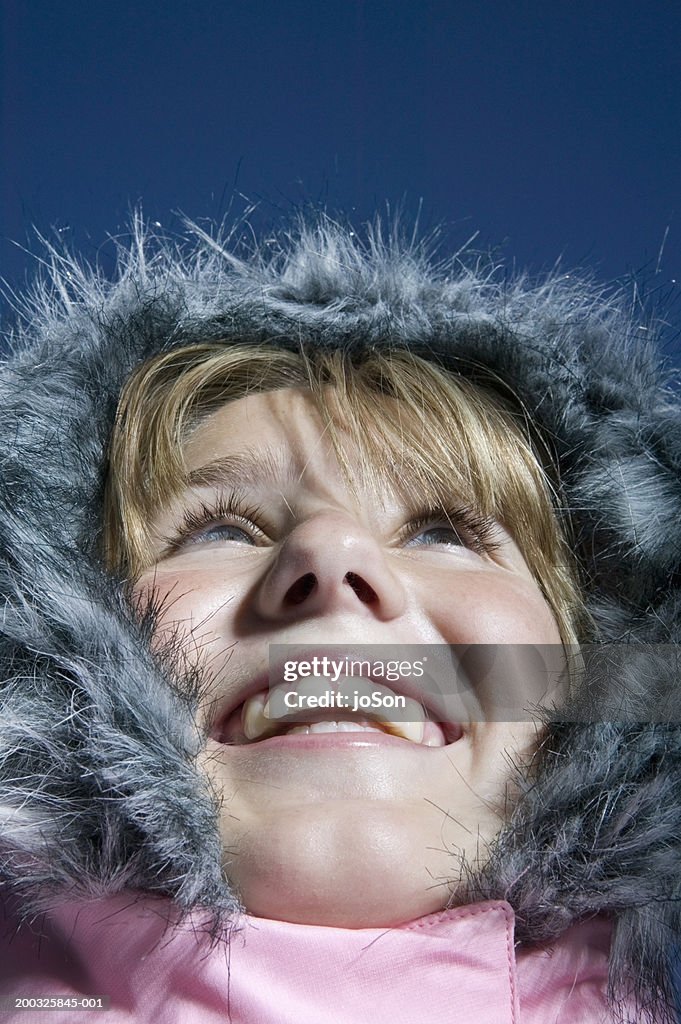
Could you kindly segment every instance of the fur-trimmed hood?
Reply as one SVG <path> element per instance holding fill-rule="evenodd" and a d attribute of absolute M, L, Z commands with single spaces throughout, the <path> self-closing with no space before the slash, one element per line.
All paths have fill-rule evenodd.
<path fill-rule="evenodd" d="M 555 937 L 574 921 L 602 912 L 614 915 L 613 985 L 634 981 L 640 1004 L 650 1004 L 668 984 L 669 960 L 680 933 L 681 851 L 681 689 L 668 646 L 681 640 L 681 405 L 664 374 L 649 330 L 582 280 L 556 273 L 539 285 L 455 260 L 435 266 L 424 248 L 372 230 L 364 241 L 324 217 L 278 242 L 238 256 L 229 238 L 213 239 L 197 229 L 191 247 L 151 236 L 136 222 L 130 246 L 122 249 L 112 277 L 51 251 L 51 273 L 24 299 L 6 339 L 10 353 L 0 373 L 0 593 L 3 611 L 0 645 L 0 884 L 22 899 L 25 916 L 75 896 L 103 896 L 130 889 L 172 898 L 181 911 L 208 906 L 223 923 L 239 906 L 222 871 L 215 799 L 195 763 L 202 740 L 194 724 L 192 697 L 174 686 L 150 651 L 148 634 L 125 603 L 120 582 L 104 572 L 101 556 L 102 506 L 109 440 L 121 385 L 140 362 L 163 349 L 204 341 L 358 348 L 404 346 L 467 375 L 483 372 L 513 389 L 555 453 L 562 499 L 571 513 L 575 544 L 598 641 L 617 645 L 589 723 L 554 722 L 539 766 L 483 872 L 470 878 L 468 899 L 507 899 L 516 911 L 518 939 L 527 943 Z M 611 721 L 614 677 L 631 697 L 639 724 Z M 635 641 L 651 651 L 647 671 L 635 672 L 620 645 Z"/>

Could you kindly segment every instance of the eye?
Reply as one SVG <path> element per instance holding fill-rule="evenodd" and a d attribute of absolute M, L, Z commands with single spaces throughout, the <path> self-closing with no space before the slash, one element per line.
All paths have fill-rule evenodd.
<path fill-rule="evenodd" d="M 403 530 L 401 540 L 404 547 L 451 547 L 462 548 L 473 551 L 480 555 L 491 554 L 499 545 L 498 530 L 495 520 L 467 507 L 441 508 L 425 509 L 408 523 Z"/>
<path fill-rule="evenodd" d="M 240 543 L 245 543 L 251 545 L 255 545 L 255 539 L 246 529 L 233 524 L 218 524 L 203 531 L 194 532 L 183 538 L 186 545 L 193 545 L 204 543 L 230 541 Z"/>
<path fill-rule="evenodd" d="M 420 530 L 415 534 L 405 543 L 404 547 L 412 547 L 420 544 L 424 546 L 444 545 L 462 547 L 467 546 L 466 542 L 454 528 L 449 525 L 444 524 L 428 527 L 430 528 Z"/>
<path fill-rule="evenodd" d="M 238 495 L 232 494 L 227 497 L 220 495 L 213 500 L 201 503 L 198 509 L 187 508 L 182 511 L 182 518 L 173 535 L 166 538 L 167 549 L 165 553 L 169 555 L 184 550 L 188 547 L 222 543 L 234 543 L 256 547 L 266 538 L 266 534 L 259 524 L 262 520 L 260 507 L 246 506 Z"/>

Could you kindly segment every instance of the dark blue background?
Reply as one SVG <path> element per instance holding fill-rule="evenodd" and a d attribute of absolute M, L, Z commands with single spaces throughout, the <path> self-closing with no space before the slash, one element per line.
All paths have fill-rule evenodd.
<path fill-rule="evenodd" d="M 473 245 L 517 266 L 546 271 L 560 256 L 566 268 L 591 267 L 605 283 L 623 282 L 635 298 L 631 276 L 649 305 L 678 325 L 677 280 L 681 281 L 681 72 L 681 7 L 675 2 L 620 0 L 500 3 L 417 0 L 298 0 L 234 2 L 165 0 L 5 0 L 2 10 L 2 156 L 0 258 L 7 289 L 22 287 L 35 262 L 10 239 L 38 253 L 32 226 L 47 234 L 55 230 L 85 257 L 108 259 L 107 236 L 124 230 L 131 206 L 141 201 L 146 215 L 170 230 L 180 227 L 177 213 L 218 220 L 248 200 L 260 203 L 254 219 L 258 228 L 279 222 L 300 205 L 322 203 L 361 224 L 377 208 L 403 206 L 407 221 L 419 213 L 423 231 L 444 224 L 444 248 L 457 247 L 477 232 Z M 667 336 L 668 351 L 679 348 L 674 328 Z"/>

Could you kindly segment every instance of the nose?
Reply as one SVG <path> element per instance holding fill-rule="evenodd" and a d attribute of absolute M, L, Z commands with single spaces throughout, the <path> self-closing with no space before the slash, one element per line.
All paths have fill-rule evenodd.
<path fill-rule="evenodd" d="M 256 599 L 256 611 L 265 619 L 283 621 L 346 612 L 371 616 L 386 621 L 400 616 L 406 607 L 406 595 L 403 585 L 387 564 L 381 546 L 371 534 L 350 518 L 340 513 L 322 513 L 295 527 L 283 542 L 276 561 L 258 588 Z"/>

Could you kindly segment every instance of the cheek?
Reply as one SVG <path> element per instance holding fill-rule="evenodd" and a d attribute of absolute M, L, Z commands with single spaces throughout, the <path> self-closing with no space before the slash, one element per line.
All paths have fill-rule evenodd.
<path fill-rule="evenodd" d="M 457 656 L 457 685 L 452 703 L 455 711 L 459 700 L 473 722 L 497 723 L 512 722 L 521 730 L 534 716 L 530 709 L 560 701 L 566 684 L 564 652 L 558 627 L 549 606 L 532 580 L 517 577 L 489 580 L 481 576 L 462 584 L 454 596 L 441 594 L 438 630 L 444 643 L 462 647 Z"/>
<path fill-rule="evenodd" d="M 236 629 L 231 617 L 232 612 L 238 605 L 235 594 L 230 594 L 224 583 L 225 574 L 185 571 L 177 572 L 152 570 L 140 578 L 133 590 L 133 599 L 141 613 L 150 601 L 159 611 L 156 627 L 150 647 L 171 673 L 177 673 L 180 679 L 189 671 L 201 668 L 201 692 L 197 722 L 201 728 L 206 728 L 217 693 L 215 684 L 225 676 L 233 651 Z"/>
<path fill-rule="evenodd" d="M 534 581 L 516 577 L 505 579 L 488 579 L 482 577 L 466 580 L 455 588 L 447 584 L 433 592 L 430 599 L 444 642 L 452 644 L 529 644 L 544 645 L 561 643 L 560 633 L 552 611 Z"/>
<path fill-rule="evenodd" d="M 157 569 L 144 574 L 136 584 L 133 591 L 133 599 L 137 608 L 142 611 L 150 602 L 158 611 L 157 627 L 154 636 L 153 647 L 158 648 L 170 639 L 181 636 L 189 654 L 193 648 L 198 653 L 224 636 L 237 595 L 225 585 L 224 575 L 197 571 L 161 571 Z"/>

